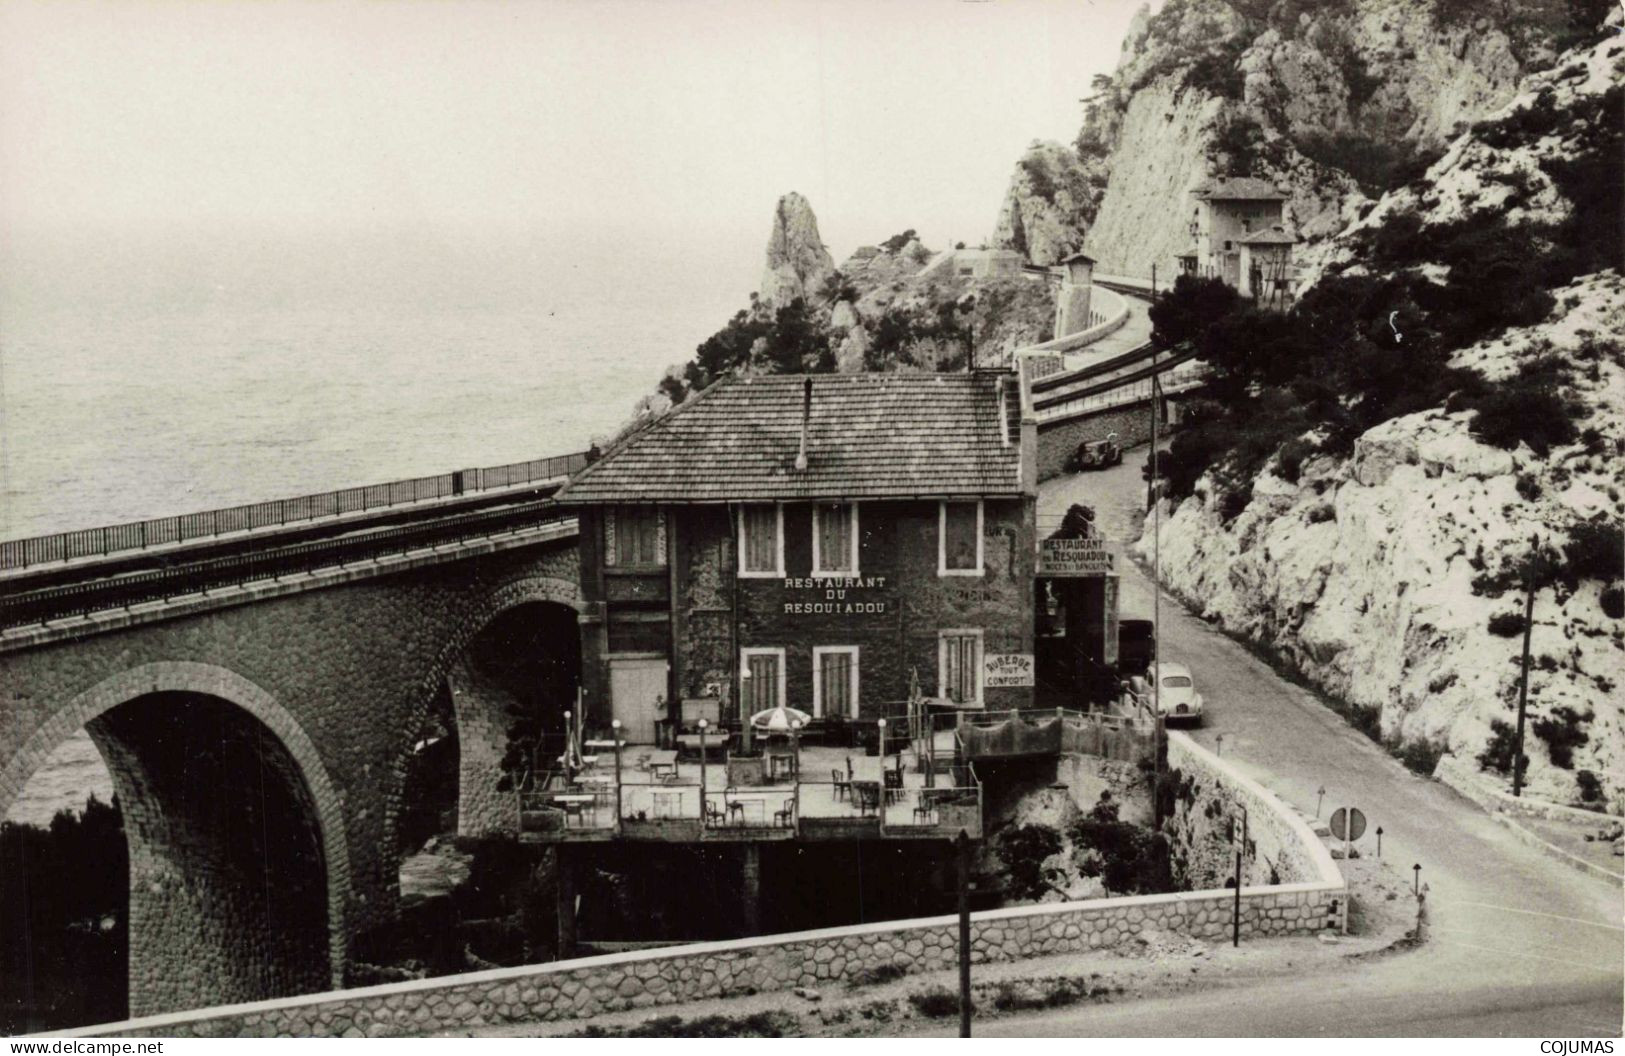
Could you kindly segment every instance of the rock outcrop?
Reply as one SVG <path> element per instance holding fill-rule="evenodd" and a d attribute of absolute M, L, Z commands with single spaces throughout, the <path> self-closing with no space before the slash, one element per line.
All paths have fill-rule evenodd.
<path fill-rule="evenodd" d="M 1613 266 L 1552 290 L 1546 317 L 1461 348 L 1448 365 L 1474 371 L 1494 387 L 1542 371 L 1559 400 L 1546 413 L 1569 418 L 1573 436 L 1543 452 L 1490 446 L 1474 433 L 1477 411 L 1442 407 L 1392 418 L 1360 434 L 1347 457 L 1311 456 L 1293 473 L 1276 457 L 1254 481 L 1243 508 L 1228 507 L 1210 475 L 1161 522 L 1160 563 L 1166 582 L 1205 616 L 1271 649 L 1360 713 L 1396 746 L 1427 743 L 1474 761 L 1492 738 L 1492 722 L 1513 722 L 1520 668 L 1522 597 L 1519 568 L 1532 551 L 1561 556 L 1560 569 L 1535 594 L 1530 653 L 1530 792 L 1561 803 L 1625 808 L 1625 705 L 1617 689 L 1625 663 L 1625 591 L 1620 580 L 1618 531 L 1625 514 L 1625 483 L 1618 460 L 1625 420 L 1625 280 Z M 1528 79 L 1510 104 L 1479 128 L 1458 138 L 1420 181 L 1383 196 L 1356 224 L 1323 246 L 1309 276 L 1371 273 L 1374 241 L 1411 238 L 1404 269 L 1437 279 L 1450 271 L 1429 257 L 1438 242 L 1426 234 L 1510 224 L 1549 233 L 1582 211 L 1553 181 L 1572 166 L 1584 167 L 1605 194 L 1609 155 L 1617 160 L 1625 40 L 1615 38 L 1570 56 Z M 1572 549 L 1586 537 L 1611 554 L 1578 567 Z M 1145 554 L 1154 542 L 1149 532 L 1137 546 Z"/>
<path fill-rule="evenodd" d="M 1097 79 L 1077 146 L 1079 157 L 1104 159 L 1098 171 L 1110 172 L 1082 245 L 1104 272 L 1147 276 L 1154 263 L 1162 274 L 1174 274 L 1177 255 L 1189 247 L 1194 190 L 1214 176 L 1253 174 L 1288 188 L 1287 225 L 1310 245 L 1337 233 L 1382 189 L 1383 182 L 1415 158 L 1437 150 L 1461 128 L 1506 104 L 1530 69 L 1551 61 L 1550 30 L 1532 22 L 1509 26 L 1458 14 L 1442 19 L 1436 5 L 1385 0 L 1338 0 L 1321 4 L 1242 4 L 1234 0 L 1170 0 L 1155 16 L 1143 11 L 1131 27 L 1115 74 Z"/>
<path fill-rule="evenodd" d="M 791 192 L 780 198 L 776 208 L 766 254 L 766 264 L 759 292 L 760 299 L 768 305 L 785 305 L 797 298 L 811 299 L 835 269 L 833 260 L 820 238 L 816 218 L 807 200 L 799 193 Z"/>
<path fill-rule="evenodd" d="M 1105 184 L 1105 172 L 1100 160 L 1085 161 L 1071 148 L 1055 142 L 1034 142 L 1017 164 L 997 220 L 990 244 L 1022 253 L 1031 263 L 1043 266 L 1054 265 L 1081 248 L 1089 225 L 1094 221 Z"/>

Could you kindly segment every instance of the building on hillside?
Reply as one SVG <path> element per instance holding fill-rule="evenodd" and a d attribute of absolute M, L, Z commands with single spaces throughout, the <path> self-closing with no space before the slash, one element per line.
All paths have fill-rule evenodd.
<path fill-rule="evenodd" d="M 1286 233 L 1283 212 L 1287 194 L 1268 181 L 1250 177 L 1235 177 L 1213 181 L 1195 191 L 1196 204 L 1190 226 L 1193 244 L 1180 258 L 1182 273 L 1220 278 L 1249 297 L 1271 292 L 1269 271 L 1279 266 L 1279 278 L 1284 279 L 1290 259 L 1290 247 L 1296 240 Z"/>
<path fill-rule="evenodd" d="M 1034 629 L 1036 435 L 1014 372 L 983 371 L 959 374 L 876 374 L 748 377 L 722 381 L 608 452 L 559 492 L 559 501 L 579 509 L 581 589 L 590 609 L 583 623 L 582 709 L 590 726 L 618 719 L 632 742 L 666 742 L 684 722 L 706 714 L 729 724 L 782 703 L 809 713 L 814 729 L 903 713 L 912 688 L 964 708 L 1007 709 L 1029 704 Z"/>

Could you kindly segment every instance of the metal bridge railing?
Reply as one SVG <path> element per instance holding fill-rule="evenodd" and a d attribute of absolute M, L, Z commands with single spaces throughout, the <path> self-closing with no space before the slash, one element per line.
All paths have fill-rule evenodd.
<path fill-rule="evenodd" d="M 459 470 L 446 473 L 168 517 L 0 542 L 0 572 L 22 569 L 38 565 L 137 550 L 275 526 L 308 522 L 340 515 L 445 498 L 569 476 L 587 465 L 588 452 L 575 453 L 489 467 Z"/>
<path fill-rule="evenodd" d="M 413 524 L 377 529 L 331 539 L 273 547 L 251 552 L 173 564 L 154 570 L 0 595 L 0 627 L 21 626 L 187 595 L 256 581 L 275 580 L 284 575 L 363 561 L 431 546 L 573 522 L 575 516 L 547 499 L 510 507 L 460 514 L 425 524 Z"/>

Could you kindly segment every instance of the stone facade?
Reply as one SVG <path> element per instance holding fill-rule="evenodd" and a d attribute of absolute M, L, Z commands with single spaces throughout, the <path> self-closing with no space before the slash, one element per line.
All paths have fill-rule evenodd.
<path fill-rule="evenodd" d="M 113 772 L 131 839 L 131 996 L 137 1012 L 342 986 L 350 944 L 359 933 L 393 919 L 398 895 L 397 825 L 407 761 L 433 696 L 468 643 L 500 611 L 531 600 L 580 607 L 573 538 L 538 546 L 339 583 L 204 611 L 6 651 L 0 658 L 0 814 L 46 758 L 65 738 L 87 725 Z M 291 830 L 303 829 L 319 851 L 298 867 L 279 859 L 280 883 L 323 888 L 325 969 L 312 977 L 305 953 L 290 966 L 268 934 L 264 943 L 218 941 L 240 912 L 203 889 L 209 877 L 244 870 L 250 849 L 230 842 L 231 826 L 204 817 L 212 802 L 193 781 L 181 788 L 173 771 L 186 754 L 156 747 L 121 715 L 131 706 L 147 706 L 155 693 L 225 701 L 230 729 L 266 731 Z M 199 952 L 217 948 L 220 965 Z"/>
<path fill-rule="evenodd" d="M 908 973 L 944 970 L 957 963 L 957 917 L 947 916 L 636 952 L 381 986 L 346 992 L 184 1013 L 70 1032 L 75 1036 L 229 1037 L 234 1036 L 403 1036 L 506 1023 L 568 1019 L 733 995 L 862 982 L 877 969 L 895 966 Z M 1252 837 L 1281 870 L 1304 878 L 1274 886 L 1242 886 L 1240 931 L 1249 938 L 1314 934 L 1333 922 L 1346 904 L 1347 888 L 1330 855 L 1303 822 L 1275 797 L 1178 732 L 1169 735 L 1169 762 L 1202 787 L 1199 803 L 1214 795 L 1250 806 Z M 972 962 L 1012 961 L 1053 954 L 1108 949 L 1153 928 L 1218 942 L 1230 936 L 1236 894 L 1221 888 L 1189 892 L 1019 907 L 972 914 Z"/>
<path fill-rule="evenodd" d="M 1032 652 L 1034 522 L 1032 499 L 984 502 L 982 576 L 938 575 L 939 507 L 935 501 L 874 501 L 858 505 L 858 573 L 846 579 L 812 578 L 812 506 L 790 502 L 783 506 L 783 577 L 739 577 L 735 520 L 727 507 L 663 507 L 670 567 L 651 571 L 602 567 L 605 512 L 588 508 L 581 514 L 583 591 L 590 604 L 604 603 L 608 611 L 597 647 L 604 655 L 657 653 L 670 659 L 668 701 L 722 694 L 739 701 L 738 657 L 744 648 L 783 648 L 787 704 L 813 714 L 813 649 L 822 646 L 857 646 L 859 719 L 895 714 L 908 695 L 911 670 L 918 672 L 921 689 L 930 696 L 939 691 L 938 632 L 945 629 L 981 630 L 984 654 Z M 611 714 L 605 666 L 590 670 L 584 665 L 584 697 L 590 724 L 607 722 Z M 1031 688 L 988 688 L 982 694 L 987 709 L 1006 709 L 1030 704 Z"/>

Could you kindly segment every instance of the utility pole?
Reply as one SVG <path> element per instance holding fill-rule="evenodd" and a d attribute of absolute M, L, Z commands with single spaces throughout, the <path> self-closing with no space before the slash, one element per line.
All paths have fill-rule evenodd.
<path fill-rule="evenodd" d="M 1531 537 L 1532 552 L 1525 566 L 1526 606 L 1525 607 L 1515 752 L 1513 762 L 1513 796 L 1521 798 L 1524 766 L 1524 745 L 1533 606 L 1535 587 L 1535 568 L 1538 551 L 1533 549 L 1538 545 L 1538 539 Z"/>
<path fill-rule="evenodd" d="M 1152 701 L 1154 719 L 1161 716 L 1160 707 L 1160 512 L 1161 502 L 1158 415 L 1157 348 L 1153 346 L 1151 364 L 1153 370 L 1150 411 L 1153 517 L 1154 546 L 1153 551 L 1153 632 Z M 1160 744 L 1153 747 L 1160 750 Z"/>

